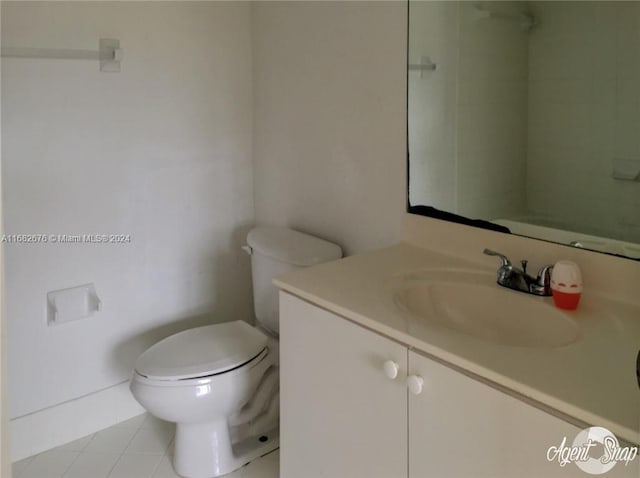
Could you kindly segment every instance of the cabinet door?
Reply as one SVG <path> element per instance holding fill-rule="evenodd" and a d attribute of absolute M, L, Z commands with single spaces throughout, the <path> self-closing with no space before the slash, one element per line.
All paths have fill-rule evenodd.
<path fill-rule="evenodd" d="M 557 461 L 549 462 L 546 457 L 548 447 L 560 445 L 563 437 L 567 437 L 567 445 L 571 446 L 576 435 L 581 429 L 502 392 L 421 355 L 409 351 L 409 373 L 421 376 L 424 381 L 422 392 L 417 395 L 409 394 L 409 478 L 486 477 L 496 478 L 529 477 L 584 477 L 589 476 L 572 462 L 561 468 Z M 609 477 L 638 477 L 638 459 L 626 466 L 621 462 L 605 475 Z"/>
<path fill-rule="evenodd" d="M 405 385 L 407 354 L 406 348 L 322 309 L 309 304 L 281 291 L 280 302 L 281 446 L 280 457 L 280 477 L 285 478 L 401 478 L 407 476 L 407 394 Z M 398 376 L 392 380 L 384 373 L 384 363 L 390 359 L 399 365 Z"/>

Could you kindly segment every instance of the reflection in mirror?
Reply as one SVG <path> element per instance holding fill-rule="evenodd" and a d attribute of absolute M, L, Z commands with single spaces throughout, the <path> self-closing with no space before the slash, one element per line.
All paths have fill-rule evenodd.
<path fill-rule="evenodd" d="M 473 2 L 409 1 L 409 79 L 408 126 L 410 159 L 409 172 L 409 212 L 421 205 L 461 216 L 505 226 L 513 233 L 640 259 L 640 2 L 590 1 L 515 1 Z"/>

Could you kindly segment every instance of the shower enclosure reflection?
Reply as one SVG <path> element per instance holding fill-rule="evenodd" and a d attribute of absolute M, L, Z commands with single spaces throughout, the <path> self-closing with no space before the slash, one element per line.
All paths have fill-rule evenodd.
<path fill-rule="evenodd" d="M 491 2 L 409 1 L 409 64 L 418 64 L 427 56 L 438 68 L 428 71 L 409 71 L 409 97 L 408 114 L 410 165 L 409 206 L 426 205 L 473 219 L 481 219 L 506 226 L 515 233 L 640 259 L 640 88 L 640 2 L 581 1 L 577 2 Z"/>

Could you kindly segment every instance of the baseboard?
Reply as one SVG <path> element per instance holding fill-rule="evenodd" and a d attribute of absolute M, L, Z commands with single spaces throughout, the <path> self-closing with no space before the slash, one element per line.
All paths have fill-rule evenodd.
<path fill-rule="evenodd" d="M 127 381 L 82 397 L 72 400 L 9 421 L 9 438 L 11 446 L 11 460 L 16 461 L 64 444 L 91 434 L 133 417 L 146 411 L 135 401 L 129 390 L 129 382 Z"/>

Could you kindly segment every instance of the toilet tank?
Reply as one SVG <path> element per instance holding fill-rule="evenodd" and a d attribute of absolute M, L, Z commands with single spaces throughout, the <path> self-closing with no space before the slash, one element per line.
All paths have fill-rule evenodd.
<path fill-rule="evenodd" d="M 256 227 L 249 232 L 247 239 L 251 254 L 252 276 L 255 316 L 258 322 L 269 330 L 277 334 L 279 330 L 278 301 L 278 290 L 272 283 L 272 279 L 277 276 L 293 270 L 341 258 L 342 252 L 341 247 L 333 243 L 304 233 L 281 227 Z"/>

